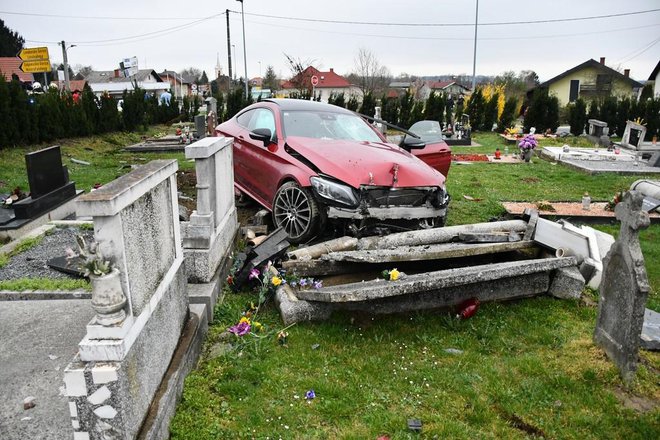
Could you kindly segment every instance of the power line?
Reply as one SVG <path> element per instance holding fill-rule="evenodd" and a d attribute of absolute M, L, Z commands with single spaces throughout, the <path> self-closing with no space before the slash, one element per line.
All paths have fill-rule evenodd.
<path fill-rule="evenodd" d="M 258 17 L 284 20 L 336 24 L 343 24 L 377 26 L 427 27 L 457 27 L 474 26 L 474 23 L 408 23 L 386 22 L 350 21 L 342 20 L 317 19 L 300 17 L 291 17 L 254 13 L 244 14 Z M 144 21 L 151 20 L 155 21 L 162 20 L 186 20 L 190 19 L 194 20 L 207 19 L 204 17 L 134 17 L 112 16 L 88 16 L 34 13 L 6 11 L 0 11 L 0 14 L 28 16 L 51 18 L 79 19 L 118 20 L 123 20 Z M 526 25 L 530 24 L 553 23 L 603 19 L 636 15 L 651 13 L 660 11 L 660 7 L 655 9 L 613 14 L 566 18 L 538 20 L 528 20 L 501 22 L 486 22 L 478 24 L 482 26 Z M 240 14 L 240 11 L 229 10 L 233 13 Z M 215 17 L 224 14 L 224 13 L 212 16 Z"/>
<path fill-rule="evenodd" d="M 225 14 L 225 11 L 184 24 L 166 28 L 151 32 L 125 37 L 101 40 L 79 41 L 70 41 L 74 44 L 83 46 L 91 46 L 98 45 L 98 46 L 109 45 L 104 43 L 131 42 L 135 42 L 153 38 L 186 29 L 194 26 L 203 22 Z M 52 44 L 56 42 L 51 42 L 31 40 L 25 40 L 28 42 L 47 44 Z"/>
<path fill-rule="evenodd" d="M 618 60 L 617 59 L 617 63 L 623 63 L 628 62 L 642 54 L 648 50 L 660 41 L 660 36 L 646 45 L 641 48 L 634 50 Z"/>
<path fill-rule="evenodd" d="M 248 15 L 265 18 L 270 18 L 283 20 L 313 22 L 318 23 L 343 24 L 378 26 L 393 26 L 416 27 L 449 27 L 474 26 L 474 23 L 407 23 L 385 22 L 348 21 L 340 20 L 318 19 L 295 17 L 290 17 L 252 13 L 245 13 Z M 648 10 L 613 14 L 569 18 L 538 20 L 532 20 L 501 22 L 490 22 L 480 23 L 479 26 L 525 25 L 533 24 L 550 23 L 567 22 L 602 19 L 635 15 L 658 12 L 660 8 Z M 239 14 L 238 11 L 228 10 L 232 13 Z"/>
<path fill-rule="evenodd" d="M 420 36 L 409 36 L 395 35 L 375 34 L 335 31 L 283 25 L 253 20 L 249 20 L 250 23 L 279 28 L 332 34 L 394 39 L 452 41 L 472 41 L 474 38 L 462 37 L 442 37 Z M 494 41 L 501 40 L 519 40 L 542 39 L 581 36 L 625 31 L 641 29 L 660 26 L 660 22 L 655 24 L 602 30 L 602 31 L 583 32 L 563 34 L 553 34 L 532 36 L 528 35 L 511 37 L 479 37 L 480 41 L 490 40 Z"/>

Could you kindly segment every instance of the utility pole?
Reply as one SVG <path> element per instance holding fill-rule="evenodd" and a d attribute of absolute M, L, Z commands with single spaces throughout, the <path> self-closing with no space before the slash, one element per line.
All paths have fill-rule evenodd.
<path fill-rule="evenodd" d="M 65 86 L 66 90 L 70 92 L 70 82 L 68 66 L 67 50 L 65 41 L 63 39 L 61 42 L 63 57 L 63 63 L 65 82 Z"/>
<path fill-rule="evenodd" d="M 227 36 L 228 54 L 228 66 L 229 86 L 231 90 L 232 77 L 233 79 L 232 72 L 232 63 L 231 46 L 230 32 L 229 13 L 229 9 L 226 9 Z"/>
<path fill-rule="evenodd" d="M 475 26 L 474 47 L 473 66 L 472 89 L 473 94 L 476 87 L 476 67 L 477 45 L 477 40 L 478 18 L 478 12 L 479 0 L 476 0 Z"/>
<path fill-rule="evenodd" d="M 246 101 L 248 98 L 248 77 L 247 68 L 246 45 L 245 31 L 244 8 L 244 4 L 243 0 L 238 0 L 241 4 L 242 26 L 243 40 L 244 62 L 244 66 L 245 76 L 244 80 L 245 90 L 245 95 Z"/>

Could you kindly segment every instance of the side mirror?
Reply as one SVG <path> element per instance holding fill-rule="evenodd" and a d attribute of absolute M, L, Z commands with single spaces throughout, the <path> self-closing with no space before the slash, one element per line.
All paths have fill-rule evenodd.
<path fill-rule="evenodd" d="M 409 135 L 405 135 L 401 144 L 400 147 L 408 151 L 415 149 L 421 149 L 426 146 L 426 142 L 419 138 L 414 137 Z"/>
<path fill-rule="evenodd" d="M 249 135 L 251 139 L 263 142 L 264 146 L 267 147 L 272 141 L 273 143 L 272 137 L 272 133 L 270 129 L 266 128 L 259 128 L 252 130 Z"/>

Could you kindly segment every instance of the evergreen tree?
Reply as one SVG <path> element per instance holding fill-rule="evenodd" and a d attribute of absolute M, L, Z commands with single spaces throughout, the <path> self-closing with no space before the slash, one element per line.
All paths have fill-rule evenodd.
<path fill-rule="evenodd" d="M 609 134 L 613 135 L 618 132 L 619 127 L 617 127 L 617 97 L 610 96 L 603 99 L 600 108 L 600 115 L 599 119 L 608 124 L 609 130 Z M 623 133 L 624 125 L 621 129 L 621 136 Z"/>
<path fill-rule="evenodd" d="M 484 129 L 484 119 L 485 101 L 482 92 L 481 88 L 478 88 L 474 91 L 469 100 L 466 112 L 470 118 L 470 123 L 473 131 L 478 131 Z"/>
<path fill-rule="evenodd" d="M 15 140 L 18 136 L 18 132 L 10 98 L 9 85 L 5 79 L 4 75 L 0 75 L 0 120 L 3 126 L 0 130 L 0 148 L 15 145 Z"/>
<path fill-rule="evenodd" d="M 484 114 L 483 131 L 492 131 L 493 126 L 497 121 L 499 93 L 494 93 L 485 105 Z"/>
<path fill-rule="evenodd" d="M 424 118 L 427 120 L 433 120 L 436 113 L 436 95 L 434 91 L 431 91 L 428 98 L 427 97 L 424 113 Z"/>
<path fill-rule="evenodd" d="M 279 81 L 275 73 L 273 65 L 268 65 L 266 69 L 265 75 L 262 81 L 262 87 L 269 89 L 273 92 L 279 90 Z"/>
<path fill-rule="evenodd" d="M 515 119 L 516 115 L 515 113 L 518 105 L 518 101 L 516 97 L 512 96 L 507 99 L 504 106 L 502 113 L 498 122 L 498 131 L 503 132 L 512 125 Z"/>
<path fill-rule="evenodd" d="M 9 84 L 9 92 L 11 107 L 11 109 L 17 130 L 16 143 L 29 143 L 31 139 L 30 126 L 30 111 L 28 101 L 28 97 L 25 91 L 22 87 L 19 81 L 12 80 Z"/>
<path fill-rule="evenodd" d="M 56 89 L 49 89 L 43 95 L 39 96 L 39 103 L 38 108 L 40 125 L 39 126 L 39 137 L 41 142 L 49 142 L 62 137 L 66 135 L 63 129 L 61 109 L 59 103 L 61 100 L 59 91 Z"/>
<path fill-rule="evenodd" d="M 208 84 L 209 82 L 208 76 L 207 75 L 205 71 L 203 71 L 199 80 L 200 84 Z"/>
<path fill-rule="evenodd" d="M 360 113 L 367 116 L 373 116 L 375 112 L 376 101 L 371 92 L 368 92 L 363 96 L 363 100 L 359 112 Z"/>
<path fill-rule="evenodd" d="M 411 117 L 412 111 L 414 104 L 414 100 L 412 95 L 407 89 L 405 93 L 400 99 L 399 122 L 397 125 L 402 126 L 405 128 L 409 128 L 413 122 Z"/>
<path fill-rule="evenodd" d="M 626 126 L 627 122 L 630 118 L 631 106 L 631 101 L 629 97 L 625 97 L 618 101 L 616 115 L 617 135 L 622 136 Z"/>
<path fill-rule="evenodd" d="M 587 119 L 586 110 L 586 105 L 583 99 L 579 98 L 573 103 L 567 105 L 568 111 L 569 123 L 571 132 L 574 136 L 578 136 L 582 134 L 584 130 Z"/>
<path fill-rule="evenodd" d="M 417 122 L 423 120 L 424 116 L 424 102 L 422 101 L 415 101 L 411 114 L 411 120 L 414 122 L 412 123 Z"/>
<path fill-rule="evenodd" d="M 2 19 L 0 19 L 0 57 L 15 57 L 23 49 L 25 42 L 24 38 L 16 32 L 7 27 Z"/>
<path fill-rule="evenodd" d="M 99 119 L 99 131 L 103 133 L 115 131 L 121 129 L 121 121 L 116 100 L 105 92 L 100 98 Z"/>
<path fill-rule="evenodd" d="M 358 111 L 357 110 L 359 106 L 359 102 L 356 97 L 355 95 L 351 95 L 346 105 L 346 109 L 353 111 Z"/>
<path fill-rule="evenodd" d="M 399 101 L 395 98 L 387 98 L 384 94 L 381 103 L 382 108 L 381 111 L 381 116 L 383 120 L 390 123 L 395 125 L 399 125 Z"/>

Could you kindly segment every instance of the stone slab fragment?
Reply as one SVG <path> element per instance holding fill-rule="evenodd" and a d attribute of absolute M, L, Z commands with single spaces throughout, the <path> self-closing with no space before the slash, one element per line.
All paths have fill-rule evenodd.
<path fill-rule="evenodd" d="M 646 350 L 652 350 L 656 351 L 660 350 L 660 314 L 650 309 L 645 309 L 644 321 L 642 329 L 640 347 Z"/>
<path fill-rule="evenodd" d="M 450 242 L 457 237 L 459 233 L 488 233 L 505 231 L 524 232 L 527 227 L 527 222 L 519 220 L 504 221 L 472 224 L 403 232 L 391 234 L 383 237 L 369 237 L 361 238 L 358 242 L 358 250 L 378 249 L 389 249 L 401 246 L 411 246 Z"/>
<path fill-rule="evenodd" d="M 536 247 L 534 241 L 519 241 L 515 242 L 470 244 L 460 243 L 451 243 L 419 246 L 401 247 L 393 249 L 379 249 L 359 251 L 352 251 L 334 252 L 320 256 L 322 261 L 335 261 L 369 263 L 433 260 L 464 257 L 514 251 Z"/>
<path fill-rule="evenodd" d="M 557 298 L 564 299 L 579 299 L 586 281 L 576 266 L 572 266 L 555 270 L 548 292 L 548 294 Z"/>
<path fill-rule="evenodd" d="M 294 292 L 297 297 L 304 300 L 337 303 L 366 301 L 423 292 L 433 291 L 453 287 L 497 280 L 535 273 L 552 271 L 563 267 L 576 266 L 576 261 L 574 257 L 558 258 L 540 259 L 492 264 L 436 271 L 406 276 L 395 281 L 377 280 L 326 287 L 316 290 L 299 290 Z M 518 287 L 524 290 L 525 286 Z"/>
<path fill-rule="evenodd" d="M 313 276 L 337 275 L 339 274 L 360 272 L 362 269 L 356 264 L 349 262 L 327 261 L 325 260 L 316 259 L 312 260 L 290 260 L 282 262 L 282 268 L 289 272 L 294 272 L 300 277 Z"/>

